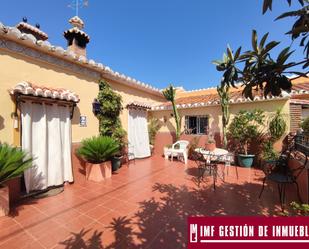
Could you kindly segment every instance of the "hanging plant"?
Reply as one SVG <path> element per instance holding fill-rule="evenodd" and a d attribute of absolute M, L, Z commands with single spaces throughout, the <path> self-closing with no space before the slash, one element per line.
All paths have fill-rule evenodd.
<path fill-rule="evenodd" d="M 281 109 L 277 109 L 276 113 L 269 123 L 269 129 L 270 135 L 272 140 L 275 141 L 279 140 L 284 134 L 286 132 L 287 126 L 286 122 Z"/>

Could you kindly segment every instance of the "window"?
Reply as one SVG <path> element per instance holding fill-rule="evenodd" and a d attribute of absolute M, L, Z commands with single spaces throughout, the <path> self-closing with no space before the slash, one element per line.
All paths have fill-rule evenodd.
<path fill-rule="evenodd" d="M 209 133 L 208 132 L 208 117 L 206 116 L 185 116 L 185 133 L 188 134 L 195 134 L 200 135 Z"/>

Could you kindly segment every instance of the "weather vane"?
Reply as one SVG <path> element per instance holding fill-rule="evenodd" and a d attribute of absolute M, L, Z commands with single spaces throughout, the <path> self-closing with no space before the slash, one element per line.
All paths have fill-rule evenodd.
<path fill-rule="evenodd" d="M 77 17 L 79 13 L 79 9 L 80 9 L 84 7 L 88 7 L 89 3 L 89 1 L 87 0 L 72 0 L 72 3 L 67 6 L 73 9 L 75 9 L 76 13 L 76 15 Z"/>

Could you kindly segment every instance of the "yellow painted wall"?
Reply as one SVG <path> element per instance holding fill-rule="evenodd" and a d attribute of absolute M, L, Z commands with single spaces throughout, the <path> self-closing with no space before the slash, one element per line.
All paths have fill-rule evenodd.
<path fill-rule="evenodd" d="M 13 122 L 11 118 L 11 114 L 14 109 L 14 103 L 7 91 L 21 81 L 28 81 L 38 85 L 49 87 L 62 88 L 70 89 L 80 96 L 80 102 L 77 104 L 72 121 L 72 142 L 78 142 L 82 139 L 88 137 L 98 134 L 98 121 L 92 112 L 92 100 L 97 97 L 98 91 L 98 79 L 87 77 L 86 75 L 73 72 L 54 65 L 35 60 L 31 58 L 16 54 L 6 50 L 0 50 L 0 67 L 1 69 L 0 80 L 0 142 L 14 143 L 14 135 Z M 131 101 L 151 102 L 158 103 L 164 101 L 161 97 L 115 82 L 109 81 L 112 87 L 123 96 L 124 105 Z M 79 127 L 79 118 L 81 114 L 87 116 L 87 127 Z M 125 108 L 121 117 L 125 130 L 127 126 L 127 111 Z"/>
<path fill-rule="evenodd" d="M 289 100 L 273 100 L 271 101 L 263 101 L 251 103 L 233 104 L 230 105 L 230 111 L 231 115 L 230 122 L 231 122 L 236 113 L 243 109 L 248 110 L 252 110 L 258 108 L 264 110 L 266 117 L 265 122 L 266 126 L 268 118 L 272 116 L 278 108 L 282 108 L 282 113 L 285 114 L 287 126 L 288 126 L 287 131 L 289 131 L 290 120 L 289 109 Z M 222 122 L 221 106 L 206 106 L 208 107 L 195 108 L 183 109 L 179 109 L 179 114 L 182 120 L 182 131 L 184 130 L 185 120 L 185 115 L 205 115 L 209 116 L 209 132 L 212 133 L 218 132 L 222 132 Z M 175 124 L 174 117 L 171 116 L 173 110 L 165 111 L 151 111 L 150 116 L 156 118 L 160 119 L 162 126 L 159 132 L 164 132 L 175 131 Z M 166 122 L 163 120 L 166 119 Z"/>

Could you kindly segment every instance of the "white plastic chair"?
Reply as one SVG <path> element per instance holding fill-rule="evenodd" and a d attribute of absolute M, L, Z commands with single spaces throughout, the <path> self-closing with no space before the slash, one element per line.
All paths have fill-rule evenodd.
<path fill-rule="evenodd" d="M 173 157 L 176 156 L 179 160 L 181 156 L 183 157 L 185 164 L 187 164 L 188 158 L 188 148 L 189 142 L 185 140 L 180 140 L 178 141 L 172 145 L 171 152 L 171 160 L 173 160 Z M 177 146 L 178 148 L 175 147 Z"/>

